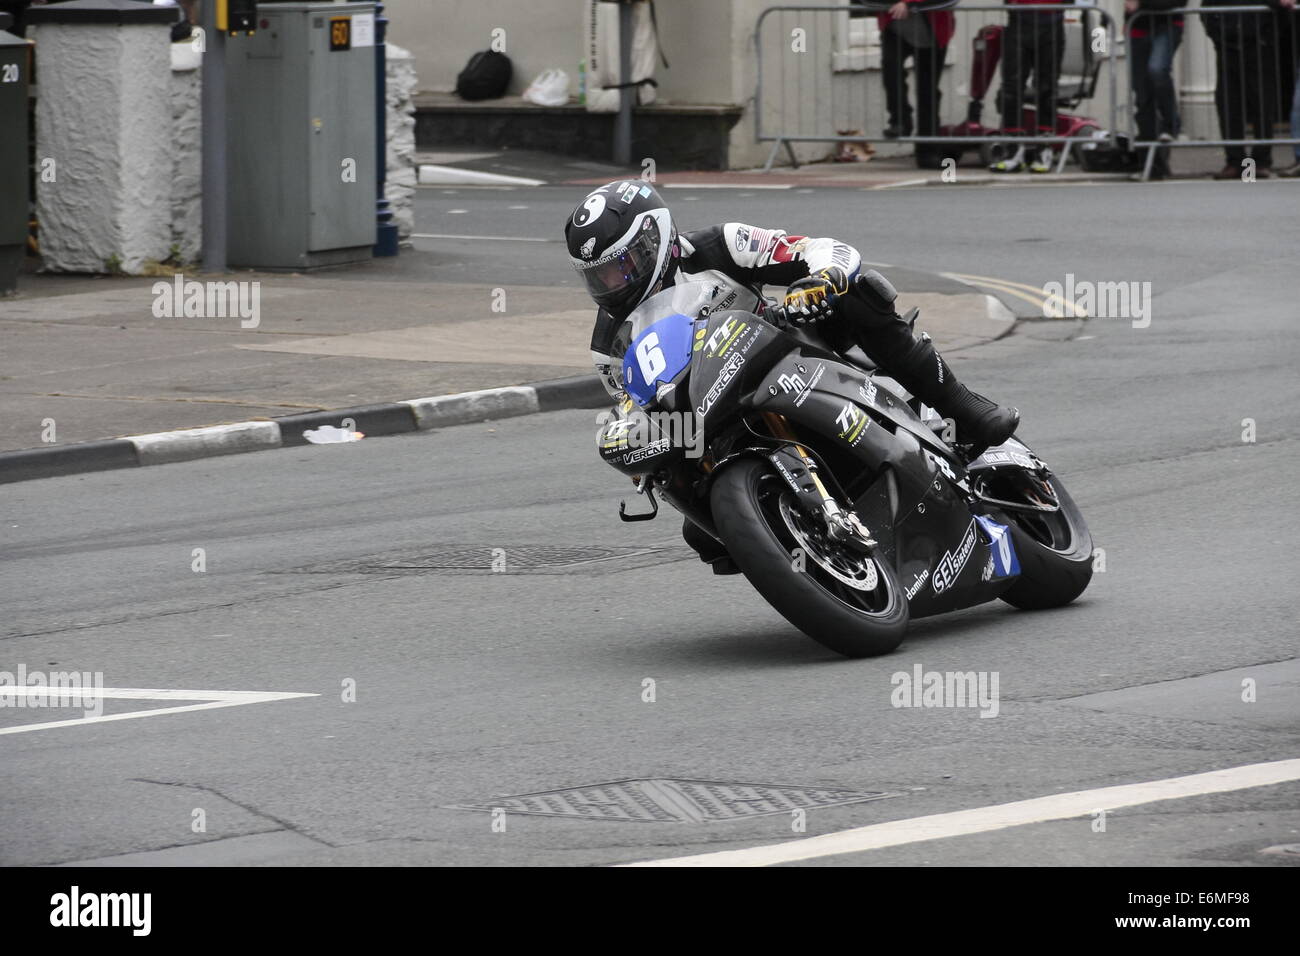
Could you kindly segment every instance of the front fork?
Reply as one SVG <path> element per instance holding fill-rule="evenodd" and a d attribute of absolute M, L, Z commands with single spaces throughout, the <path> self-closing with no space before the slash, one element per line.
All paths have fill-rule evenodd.
<path fill-rule="evenodd" d="M 804 447 L 797 442 L 785 418 L 777 413 L 764 413 L 764 420 L 774 436 L 789 443 L 769 453 L 768 458 L 797 496 L 813 514 L 821 514 L 826 524 L 828 535 L 839 544 L 861 553 L 868 553 L 878 544 L 853 511 L 845 510 L 826 488 L 818 473 L 818 466 Z"/>

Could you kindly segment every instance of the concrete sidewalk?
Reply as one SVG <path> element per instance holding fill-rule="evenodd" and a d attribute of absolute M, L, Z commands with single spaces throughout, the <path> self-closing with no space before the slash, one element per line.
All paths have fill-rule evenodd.
<path fill-rule="evenodd" d="M 256 328 L 242 328 L 240 318 L 159 318 L 154 313 L 154 284 L 173 279 L 24 275 L 18 296 L 0 301 L 0 398 L 7 412 L 0 421 L 0 452 L 389 402 L 588 375 L 592 306 L 577 285 L 507 287 L 503 305 L 491 286 L 432 282 L 433 254 L 406 249 L 400 258 L 309 275 L 234 273 L 224 279 L 258 283 L 259 317 Z M 922 307 L 922 324 L 944 349 L 959 349 L 996 338 L 1010 329 L 1013 315 L 980 290 L 930 273 L 896 269 L 890 272 L 908 304 Z M 47 442 L 52 421 L 55 442 Z"/>
<path fill-rule="evenodd" d="M 968 149 L 955 169 L 955 178 L 945 179 L 943 172 L 917 168 L 909 145 L 893 143 L 875 143 L 876 156 L 865 162 L 814 162 L 796 168 L 777 164 L 769 173 L 758 169 L 715 171 L 677 171 L 661 168 L 655 172 L 655 185 L 669 187 L 800 188 L 888 189 L 910 186 L 987 186 L 1000 187 L 1124 181 L 1131 179 L 1128 172 L 1086 172 L 1073 160 L 1061 174 L 996 174 L 981 165 L 977 148 Z M 619 178 L 639 178 L 643 172 L 640 166 L 631 168 L 531 150 L 485 149 L 467 148 L 417 152 L 416 163 L 450 173 L 463 172 L 477 176 L 520 177 L 547 184 L 598 185 Z M 1173 181 L 1206 180 L 1223 166 L 1223 150 L 1209 147 L 1181 147 L 1170 150 Z M 441 179 L 431 172 L 421 183 L 454 185 L 485 180 Z M 1290 165 L 1288 148 L 1278 147 L 1275 156 L 1280 168 Z M 786 162 L 783 152 L 777 162 Z"/>

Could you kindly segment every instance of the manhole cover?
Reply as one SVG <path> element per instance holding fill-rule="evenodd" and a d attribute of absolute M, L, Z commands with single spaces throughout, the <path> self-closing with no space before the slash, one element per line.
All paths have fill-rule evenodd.
<path fill-rule="evenodd" d="M 290 573 L 431 574 L 535 574 L 608 573 L 694 558 L 694 552 L 685 547 L 643 548 L 541 545 L 523 544 L 497 546 L 448 544 L 416 551 L 391 552 L 291 569 Z"/>
<path fill-rule="evenodd" d="M 723 821 L 879 800 L 902 795 L 898 792 L 848 790 L 656 778 L 629 780 L 504 797 L 490 803 L 454 806 L 450 809 L 489 811 L 503 809 L 509 813 L 627 822 L 704 822 Z"/>

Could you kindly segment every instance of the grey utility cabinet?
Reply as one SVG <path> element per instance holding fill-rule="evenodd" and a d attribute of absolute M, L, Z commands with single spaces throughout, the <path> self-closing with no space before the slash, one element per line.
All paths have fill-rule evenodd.
<path fill-rule="evenodd" d="M 0 295 L 14 292 L 24 254 L 29 218 L 28 119 L 28 45 L 25 40 L 0 29 L 0 131 L 0 191 Z M 8 25 L 9 15 L 3 15 L 3 25 Z"/>
<path fill-rule="evenodd" d="M 228 256 L 229 265 L 275 269 L 301 269 L 369 259 L 376 239 L 376 165 L 374 3 L 260 3 L 255 34 L 227 38 Z"/>

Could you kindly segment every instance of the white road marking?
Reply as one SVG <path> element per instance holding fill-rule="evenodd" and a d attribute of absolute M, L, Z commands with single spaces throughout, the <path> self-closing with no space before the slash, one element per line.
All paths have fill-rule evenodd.
<path fill-rule="evenodd" d="M 877 190 L 908 187 L 920 185 L 927 185 L 931 181 L 927 178 L 916 178 L 871 186 L 866 188 L 872 190 Z"/>
<path fill-rule="evenodd" d="M 510 236 L 459 235 L 455 234 L 420 234 L 412 233 L 412 238 L 431 239 L 506 241 L 539 242 L 561 242 L 564 240 L 557 238 L 541 238 Z"/>
<path fill-rule="evenodd" d="M 1166 779 L 1041 797 L 1012 803 L 899 820 L 765 846 L 638 862 L 626 866 L 761 866 L 865 851 L 900 845 L 975 834 L 1031 824 L 1086 816 L 1103 809 L 1108 811 L 1129 806 L 1272 785 L 1300 780 L 1300 758 L 1248 765 Z"/>
<path fill-rule="evenodd" d="M 82 726 L 90 724 L 252 704 L 289 699 L 320 696 L 313 693 L 123 688 L 12 686 L 0 686 L 0 706 L 16 707 L 18 697 L 43 698 L 53 695 L 60 697 L 90 697 L 108 699 L 169 701 L 174 700 L 205 701 L 201 703 L 106 715 L 102 715 L 4 727 L 0 727 L 0 735 L 31 732 L 69 726 Z"/>
<path fill-rule="evenodd" d="M 446 214 L 452 215 L 453 214 L 463 214 L 467 213 L 467 209 L 451 209 L 446 211 Z"/>
<path fill-rule="evenodd" d="M 787 190 L 793 188 L 793 184 L 732 183 L 664 183 L 663 188 L 716 189 L 746 189 L 769 190 Z"/>

